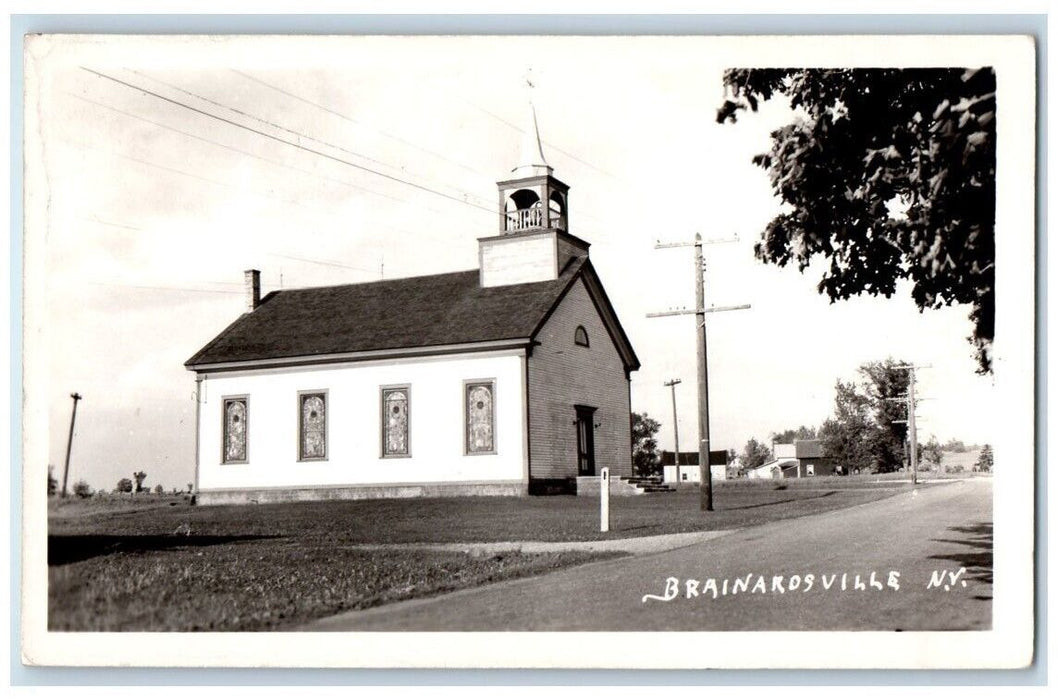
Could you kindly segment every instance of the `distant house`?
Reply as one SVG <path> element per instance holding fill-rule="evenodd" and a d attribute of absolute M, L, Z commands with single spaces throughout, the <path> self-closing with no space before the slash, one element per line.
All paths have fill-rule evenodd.
<path fill-rule="evenodd" d="M 840 474 L 839 467 L 835 459 L 825 456 L 819 440 L 797 440 L 793 443 L 777 443 L 773 445 L 774 460 L 746 471 L 746 477 L 753 479 L 798 478 L 816 476 Z"/>
<path fill-rule="evenodd" d="M 796 477 L 798 464 L 797 460 L 793 459 L 777 459 L 750 469 L 745 469 L 745 476 L 749 479 L 776 479 Z"/>
<path fill-rule="evenodd" d="M 695 483 L 700 482 L 699 455 L 698 451 L 690 452 L 679 451 L 679 469 L 677 474 L 676 463 L 676 453 L 672 451 L 661 451 L 661 461 L 664 471 L 664 479 L 666 483 L 682 482 Z M 710 451 L 709 458 L 712 480 L 725 480 L 729 478 L 726 449 Z"/>

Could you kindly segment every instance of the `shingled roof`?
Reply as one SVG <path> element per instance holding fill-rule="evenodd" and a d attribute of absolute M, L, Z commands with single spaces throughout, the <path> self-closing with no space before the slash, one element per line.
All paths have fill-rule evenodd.
<path fill-rule="evenodd" d="M 795 440 L 796 457 L 799 459 L 816 459 L 824 456 L 820 440 Z"/>
<path fill-rule="evenodd" d="M 431 347 L 532 338 L 576 279 L 586 273 L 594 275 L 586 256 L 572 259 L 556 280 L 483 288 L 479 284 L 479 270 L 475 270 L 366 283 L 276 291 L 266 296 L 255 311 L 242 315 L 184 364 L 189 368 L 206 365 L 403 349 L 427 349 Z M 627 342 L 619 327 L 616 332 Z"/>

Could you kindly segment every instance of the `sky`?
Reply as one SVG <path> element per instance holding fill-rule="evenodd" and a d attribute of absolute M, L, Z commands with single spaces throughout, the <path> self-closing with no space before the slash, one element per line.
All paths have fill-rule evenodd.
<path fill-rule="evenodd" d="M 832 304 L 816 291 L 821 265 L 804 271 L 763 265 L 753 257 L 753 243 L 780 206 L 763 171 L 750 158 L 768 149 L 770 132 L 795 116 L 780 100 L 733 124 L 716 125 L 724 68 L 756 60 L 736 42 L 705 38 L 147 38 L 41 41 L 27 66 L 29 119 L 39 125 L 27 138 L 26 302 L 38 312 L 25 334 L 39 340 L 32 390 L 46 396 L 47 460 L 62 473 L 74 390 L 80 393 L 69 479 L 108 489 L 135 470 L 147 471 L 146 484 L 185 488 L 194 474 L 194 377 L 182 363 L 243 312 L 243 270 L 261 269 L 263 291 L 473 269 L 477 264 L 477 239 L 497 234 L 496 182 L 508 178 L 521 150 L 530 75 L 544 153 L 558 178 L 569 185 L 570 232 L 591 243 L 590 256 L 643 365 L 632 377 L 632 409 L 661 421 L 660 445 L 672 449 L 672 405 L 666 380 L 680 378 L 676 396 L 681 449 L 693 449 L 697 439 L 694 317 L 647 318 L 647 313 L 694 306 L 692 248 L 655 249 L 656 242 L 739 238 L 706 246 L 706 305 L 751 304 L 751 309 L 711 314 L 708 323 L 711 431 L 714 449 L 741 449 L 750 436 L 765 441 L 782 429 L 818 425 L 832 413 L 834 381 L 853 379 L 861 363 L 892 357 L 919 364 L 920 437 L 993 443 L 996 397 L 993 378 L 976 375 L 965 306 L 919 313 L 904 286 L 893 299 L 865 297 Z"/>

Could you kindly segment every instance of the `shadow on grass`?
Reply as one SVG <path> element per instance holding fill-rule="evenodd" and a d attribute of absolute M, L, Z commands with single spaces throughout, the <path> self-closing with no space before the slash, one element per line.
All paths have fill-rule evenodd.
<path fill-rule="evenodd" d="M 48 540 L 48 566 L 59 566 L 116 553 L 144 553 L 188 547 L 197 547 L 224 544 L 241 541 L 268 539 L 274 539 L 274 536 L 259 535 L 237 536 L 218 536 L 200 535 L 196 536 L 174 535 L 49 535 Z"/>
<path fill-rule="evenodd" d="M 954 527 L 948 529 L 963 536 L 956 539 L 934 539 L 935 542 L 957 545 L 961 548 L 958 552 L 933 555 L 929 558 L 934 559 L 953 561 L 957 564 L 966 568 L 968 578 L 989 584 L 993 584 L 993 525 L 989 523 L 978 523 L 967 527 Z"/>
<path fill-rule="evenodd" d="M 788 503 L 805 501 L 828 497 L 834 495 L 838 491 L 831 490 L 817 495 L 802 497 L 795 497 L 747 505 L 722 508 L 721 510 L 728 511 L 744 510 Z"/>

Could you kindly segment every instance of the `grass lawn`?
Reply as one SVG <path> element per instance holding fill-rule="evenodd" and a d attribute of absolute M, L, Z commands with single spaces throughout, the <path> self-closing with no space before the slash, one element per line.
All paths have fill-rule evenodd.
<path fill-rule="evenodd" d="M 611 499 L 612 532 L 598 533 L 598 499 L 573 497 L 393 499 L 389 500 L 312 502 L 247 506 L 191 506 L 177 496 L 52 501 L 49 508 L 49 628 L 55 630 L 249 630 L 282 628 L 338 612 L 555 570 L 613 555 L 574 552 L 537 554 L 513 552 L 487 556 L 411 549 L 354 550 L 341 547 L 350 544 L 590 540 L 741 527 L 866 503 L 911 489 L 910 484 L 867 482 L 865 478 L 849 477 L 777 488 L 773 482 L 716 484 L 714 513 L 699 511 L 697 490 L 684 488 L 676 493 Z"/>
<path fill-rule="evenodd" d="M 340 612 L 512 578 L 527 576 L 611 556 L 575 552 L 536 554 L 507 553 L 478 557 L 462 553 L 419 550 L 394 552 L 334 550 L 324 544 L 310 544 L 291 538 L 203 542 L 192 537 L 188 544 L 157 549 L 117 549 L 111 553 L 49 567 L 49 630 L 66 631 L 245 631 L 281 629 Z"/>

